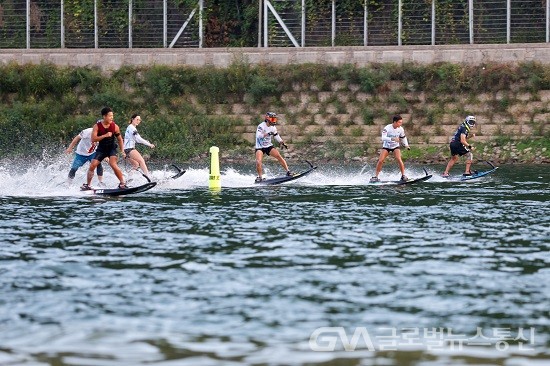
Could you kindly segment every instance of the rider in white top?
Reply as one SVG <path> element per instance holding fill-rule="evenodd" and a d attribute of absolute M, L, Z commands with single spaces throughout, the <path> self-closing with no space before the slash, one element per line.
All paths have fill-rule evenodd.
<path fill-rule="evenodd" d="M 402 126 L 395 128 L 393 123 L 387 125 L 382 132 L 382 136 L 383 148 L 393 150 L 400 146 L 401 142 L 406 148 L 408 145 L 408 141 L 405 135 L 404 130 Z"/>
<path fill-rule="evenodd" d="M 147 166 L 144 159 L 140 153 L 135 149 L 136 143 L 140 143 L 145 145 L 151 148 L 155 148 L 155 145 L 144 139 L 140 136 L 137 130 L 137 126 L 141 123 L 141 118 L 139 114 L 135 114 L 131 116 L 130 123 L 125 132 L 124 141 L 124 151 L 134 169 L 141 168 L 148 180 L 149 172 Z"/>
<path fill-rule="evenodd" d="M 273 146 L 272 137 L 274 137 L 276 141 L 280 144 L 284 141 L 283 140 L 278 133 L 275 125 L 267 125 L 269 124 L 265 121 L 258 125 L 256 133 L 256 144 L 255 148 L 258 149 L 269 148 L 267 147 Z"/>
<path fill-rule="evenodd" d="M 401 154 L 400 147 L 402 143 L 409 151 L 410 148 L 402 125 L 402 117 L 396 114 L 393 118 L 393 122 L 385 127 L 382 132 L 382 137 L 383 145 L 377 165 L 375 175 L 371 178 L 370 182 L 380 182 L 378 176 L 382 168 L 385 159 L 392 151 L 397 161 L 402 175 L 401 178 L 402 181 L 407 181 L 408 179 L 405 175 L 405 169 L 404 164 L 401 158 Z"/>
<path fill-rule="evenodd" d="M 257 183 L 263 181 L 262 172 L 262 162 L 264 154 L 272 156 L 278 160 L 281 165 L 287 172 L 287 176 L 291 176 L 294 175 L 290 171 L 286 162 L 277 149 L 272 145 L 272 138 L 274 137 L 277 142 L 284 148 L 288 148 L 288 147 L 278 133 L 275 126 L 277 123 L 277 114 L 273 112 L 267 112 L 264 121 L 258 125 L 256 132 L 255 152 L 256 158 L 256 167 L 258 175 L 255 181 Z"/>
<path fill-rule="evenodd" d="M 125 132 L 124 139 L 124 149 L 134 149 L 136 144 L 136 143 L 140 143 L 152 148 L 154 145 L 149 142 L 149 141 L 142 138 L 139 134 L 135 125 L 131 124 L 127 127 L 127 128 Z"/>
<path fill-rule="evenodd" d="M 88 128 L 83 130 L 77 135 L 75 136 L 66 150 L 67 154 L 71 153 L 76 144 L 75 156 L 70 170 L 68 176 L 70 180 L 74 179 L 76 172 L 80 167 L 94 158 L 98 143 L 91 140 L 93 128 Z M 103 168 L 101 164 L 99 164 L 96 169 L 99 182 L 103 184 Z"/>
<path fill-rule="evenodd" d="M 78 135 L 79 140 L 75 152 L 80 155 L 87 156 L 94 154 L 98 144 L 91 141 L 91 136 L 93 128 L 88 128 L 81 131 Z M 73 146 L 68 146 L 71 148 Z"/>

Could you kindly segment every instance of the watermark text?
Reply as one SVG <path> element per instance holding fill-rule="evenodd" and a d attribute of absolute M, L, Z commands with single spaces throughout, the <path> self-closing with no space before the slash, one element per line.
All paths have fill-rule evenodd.
<path fill-rule="evenodd" d="M 377 328 L 370 331 L 365 327 L 357 327 L 351 331 L 341 327 L 320 327 L 313 331 L 309 340 L 309 346 L 312 351 L 328 352 L 340 350 L 351 351 L 360 350 L 377 351 L 396 351 L 400 349 L 413 347 L 426 349 L 431 351 L 436 350 L 460 350 L 466 347 L 493 347 L 499 351 L 506 351 L 512 346 L 516 346 L 519 350 L 530 351 L 534 349 L 535 339 L 535 328 L 492 328 L 486 329 L 479 327 L 469 335 L 456 333 L 450 328 Z"/>

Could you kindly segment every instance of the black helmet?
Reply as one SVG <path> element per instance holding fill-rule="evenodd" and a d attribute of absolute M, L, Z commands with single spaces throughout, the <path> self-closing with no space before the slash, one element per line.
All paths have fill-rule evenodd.
<path fill-rule="evenodd" d="M 271 125 L 275 125 L 277 124 L 277 120 L 278 118 L 276 113 L 272 112 L 267 112 L 265 117 L 265 121 L 269 124 Z"/>
<path fill-rule="evenodd" d="M 466 117 L 464 122 L 467 126 L 471 128 L 472 127 L 476 124 L 476 117 L 472 115 L 470 115 Z"/>

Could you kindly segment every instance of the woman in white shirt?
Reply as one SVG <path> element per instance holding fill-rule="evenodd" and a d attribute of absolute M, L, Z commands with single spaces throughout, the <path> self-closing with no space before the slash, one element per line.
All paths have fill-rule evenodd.
<path fill-rule="evenodd" d="M 273 157 L 278 160 L 281 165 L 286 171 L 286 176 L 292 176 L 293 174 L 289 169 L 285 160 L 277 149 L 272 145 L 272 137 L 284 148 L 288 148 L 278 133 L 276 128 L 278 117 L 276 113 L 272 112 L 267 112 L 264 121 L 258 125 L 256 132 L 255 154 L 256 158 L 256 167 L 258 175 L 254 183 L 258 183 L 265 179 L 262 177 L 262 165 L 263 155 L 268 155 Z"/>
<path fill-rule="evenodd" d="M 402 126 L 402 117 L 396 114 L 393 118 L 393 122 L 385 127 L 382 132 L 382 139 L 383 145 L 376 168 L 375 176 L 371 178 L 370 182 L 380 182 L 378 176 L 382 168 L 384 161 L 389 154 L 393 152 L 394 156 L 398 163 L 402 175 L 401 178 L 402 181 L 407 181 L 408 179 L 405 175 L 405 168 L 401 156 L 400 145 L 403 144 L 403 146 L 410 150 L 409 144 Z"/>
<path fill-rule="evenodd" d="M 129 159 L 134 169 L 140 168 L 147 177 L 149 176 L 149 172 L 144 159 L 141 154 L 137 151 L 135 147 L 137 142 L 145 145 L 151 148 L 155 148 L 155 145 L 144 139 L 140 136 L 137 130 L 137 126 L 141 123 L 141 117 L 137 114 L 133 114 L 130 120 L 130 123 L 125 132 L 124 141 L 124 151 Z"/>

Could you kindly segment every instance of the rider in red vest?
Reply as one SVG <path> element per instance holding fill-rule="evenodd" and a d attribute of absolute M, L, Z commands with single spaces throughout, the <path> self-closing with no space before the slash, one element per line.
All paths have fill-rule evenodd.
<path fill-rule="evenodd" d="M 121 136 L 119 126 L 114 122 L 113 118 L 114 114 L 110 107 L 104 107 L 101 112 L 103 119 L 97 121 L 93 128 L 92 135 L 92 142 L 97 142 L 98 145 L 95 156 L 92 160 L 87 175 L 87 182 L 80 188 L 83 190 L 91 190 L 90 184 L 94 175 L 94 171 L 103 159 L 107 158 L 112 169 L 119 180 L 119 188 L 126 189 L 127 187 L 125 183 L 123 174 L 117 163 L 117 148 L 119 148 L 123 158 L 126 156 L 123 150 L 123 140 Z"/>

